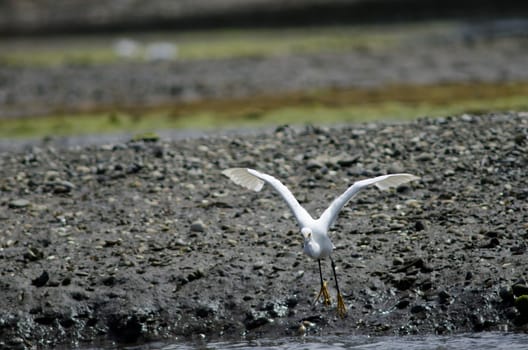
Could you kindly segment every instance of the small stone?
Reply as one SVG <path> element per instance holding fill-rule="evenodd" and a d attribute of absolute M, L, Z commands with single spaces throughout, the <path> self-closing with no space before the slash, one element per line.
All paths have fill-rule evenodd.
<path fill-rule="evenodd" d="M 451 296 L 447 291 L 443 290 L 438 293 L 439 302 L 442 304 L 445 304 L 449 302 L 451 300 Z"/>
<path fill-rule="evenodd" d="M 270 319 L 267 315 L 267 312 L 263 311 L 259 311 L 251 310 L 246 316 L 244 323 L 246 327 L 246 329 L 251 330 L 262 326 L 272 322 L 274 320 Z"/>
<path fill-rule="evenodd" d="M 49 278 L 49 273 L 48 275 L 47 271 L 43 271 L 41 275 L 38 277 L 32 280 L 32 285 L 36 286 L 37 287 L 41 287 L 45 285 L 48 282 Z"/>
<path fill-rule="evenodd" d="M 201 278 L 205 277 L 205 272 L 201 269 L 197 269 L 191 273 L 187 276 L 187 280 L 190 282 L 197 280 Z"/>
<path fill-rule="evenodd" d="M 393 265 L 397 266 L 398 265 L 403 265 L 405 261 L 404 260 L 403 258 L 399 257 L 395 257 L 393 260 Z"/>
<path fill-rule="evenodd" d="M 195 312 L 196 316 L 203 318 L 214 316 L 218 311 L 218 306 L 214 304 L 208 303 L 210 304 L 203 304 L 199 305 L 195 308 Z"/>
<path fill-rule="evenodd" d="M 204 232 L 205 230 L 205 226 L 202 221 L 196 221 L 192 223 L 190 228 L 191 232 Z"/>
<path fill-rule="evenodd" d="M 307 170 L 312 170 L 319 169 L 324 167 L 324 164 L 317 160 L 312 159 L 307 162 L 306 167 Z"/>
<path fill-rule="evenodd" d="M 406 290 L 413 286 L 416 281 L 416 276 L 412 275 L 407 275 L 403 277 L 394 281 L 394 286 L 400 290 Z"/>
<path fill-rule="evenodd" d="M 432 161 L 430 160 L 434 159 L 434 155 L 431 153 L 424 153 L 426 152 L 422 153 L 417 156 L 416 156 L 415 160 L 424 162 L 427 161 Z"/>
<path fill-rule="evenodd" d="M 528 286 L 524 284 L 514 284 L 512 287 L 513 294 L 517 297 L 523 296 L 524 295 L 528 295 Z"/>
<path fill-rule="evenodd" d="M 483 245 L 482 248 L 487 248 L 491 249 L 496 247 L 500 245 L 498 238 L 491 238 L 489 242 L 488 243 Z"/>
<path fill-rule="evenodd" d="M 91 168 L 90 168 L 86 166 L 80 165 L 76 167 L 76 172 L 80 174 L 81 175 L 86 175 L 92 173 Z"/>
<path fill-rule="evenodd" d="M 304 275 L 304 270 L 300 270 L 296 272 L 295 275 L 294 279 L 297 280 L 301 279 Z"/>
<path fill-rule="evenodd" d="M 426 227 L 423 221 L 419 220 L 415 222 L 414 227 L 415 231 L 421 231 L 425 229 Z"/>
<path fill-rule="evenodd" d="M 410 303 L 409 299 L 407 298 L 401 298 L 396 305 L 397 308 L 399 309 L 403 309 L 407 307 Z"/>
<path fill-rule="evenodd" d="M 31 205 L 30 201 L 29 201 L 25 199 L 16 199 L 9 202 L 8 207 L 14 209 L 19 208 L 23 208 L 27 207 Z"/>
<path fill-rule="evenodd" d="M 472 116 L 468 114 L 463 114 L 460 118 L 462 121 L 467 122 L 472 122 L 474 120 Z"/>
<path fill-rule="evenodd" d="M 28 261 L 37 261 L 43 258 L 44 257 L 44 253 L 40 250 L 36 248 L 32 247 L 30 247 L 24 254 L 24 259 Z"/>
<path fill-rule="evenodd" d="M 63 180 L 58 179 L 58 180 L 51 181 L 45 184 L 50 188 L 51 188 L 52 192 L 56 194 L 67 193 L 71 192 L 74 188 L 75 190 L 75 185 L 69 181 Z"/>
<path fill-rule="evenodd" d="M 420 304 L 418 305 L 414 305 L 410 310 L 411 313 L 414 314 L 420 313 L 424 313 L 428 310 L 427 309 L 424 305 L 420 305 Z"/>
<path fill-rule="evenodd" d="M 421 208 L 422 206 L 422 202 L 418 200 L 414 199 L 409 199 L 405 201 L 405 205 L 411 208 Z"/>
<path fill-rule="evenodd" d="M 343 154 L 335 158 L 336 163 L 341 167 L 349 167 L 355 163 L 359 160 L 360 156 L 359 154 L 352 156 L 345 154 Z"/>
<path fill-rule="evenodd" d="M 504 302 L 509 303 L 513 303 L 514 301 L 514 295 L 512 289 L 507 287 L 504 287 L 499 290 L 499 295 Z"/>

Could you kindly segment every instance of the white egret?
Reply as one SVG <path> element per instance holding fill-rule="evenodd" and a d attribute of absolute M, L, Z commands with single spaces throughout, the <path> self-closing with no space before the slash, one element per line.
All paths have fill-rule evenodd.
<path fill-rule="evenodd" d="M 314 219 L 299 203 L 287 187 L 274 177 L 252 169 L 244 168 L 230 168 L 221 172 L 235 183 L 253 191 L 259 192 L 267 182 L 279 193 L 293 213 L 299 224 L 304 241 L 304 253 L 318 261 L 320 276 L 321 289 L 314 303 L 322 297 L 326 306 L 331 304 L 330 296 L 327 287 L 327 283 L 323 279 L 320 260 L 326 257 L 330 258 L 336 285 L 337 297 L 337 313 L 343 319 L 347 311 L 339 288 L 335 268 L 335 264 L 331 256 L 334 247 L 328 235 L 329 230 L 343 207 L 360 191 L 370 185 L 375 185 L 378 189 L 383 190 L 409 182 L 420 178 L 410 174 L 392 174 L 380 176 L 355 182 L 342 194 L 334 200 L 318 219 Z"/>

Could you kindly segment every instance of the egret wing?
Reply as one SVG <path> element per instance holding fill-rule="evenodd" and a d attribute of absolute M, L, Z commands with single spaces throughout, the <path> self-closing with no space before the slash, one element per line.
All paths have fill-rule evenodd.
<path fill-rule="evenodd" d="M 419 177 L 409 174 L 389 174 L 359 181 L 356 182 L 352 185 L 341 195 L 334 200 L 328 208 L 324 211 L 319 220 L 328 230 L 335 221 L 340 211 L 356 194 L 369 185 L 374 185 L 381 190 L 385 190 L 392 187 L 396 187 L 408 182 L 419 179 Z"/>
<path fill-rule="evenodd" d="M 228 177 L 237 184 L 249 189 L 257 192 L 261 190 L 264 184 L 267 183 L 273 187 L 280 195 L 284 200 L 296 218 L 301 228 L 308 226 L 313 219 L 309 214 L 299 203 L 290 190 L 277 179 L 270 175 L 262 173 L 253 169 L 243 168 L 231 168 L 223 171 L 222 173 Z"/>
<path fill-rule="evenodd" d="M 265 182 L 259 178 L 249 173 L 247 168 L 230 168 L 221 172 L 226 176 L 231 179 L 234 183 L 241 186 L 253 191 L 258 192 L 263 188 Z"/>

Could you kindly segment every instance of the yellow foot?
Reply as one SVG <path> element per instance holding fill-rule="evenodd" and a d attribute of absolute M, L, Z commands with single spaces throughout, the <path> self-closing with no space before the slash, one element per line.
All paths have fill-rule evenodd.
<path fill-rule="evenodd" d="M 329 292 L 327 288 L 327 283 L 328 282 L 324 281 L 320 291 L 317 297 L 314 301 L 314 305 L 319 300 L 322 295 L 323 297 L 323 301 L 326 306 L 330 306 L 331 305 L 331 301 Z"/>
<path fill-rule="evenodd" d="M 337 312 L 339 317 L 343 319 L 344 319 L 347 311 L 344 302 L 342 295 L 339 293 L 338 292 L 337 299 Z"/>

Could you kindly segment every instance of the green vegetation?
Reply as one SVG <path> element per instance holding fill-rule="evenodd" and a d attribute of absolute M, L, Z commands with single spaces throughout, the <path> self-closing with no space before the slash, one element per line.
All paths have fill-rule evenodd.
<path fill-rule="evenodd" d="M 525 317 L 528 316 L 528 295 L 521 295 L 515 299 L 515 307 L 517 308 L 521 315 Z"/>
<path fill-rule="evenodd" d="M 371 121 L 376 120 L 406 120 L 424 116 L 442 116 L 466 113 L 479 113 L 509 110 L 528 111 L 528 82 L 514 84 L 462 84 L 419 86 L 398 85 L 373 90 L 355 89 L 325 91 L 269 96 L 250 97 L 236 100 L 216 100 L 202 101 L 155 109 L 107 111 L 88 113 L 76 113 L 27 118 L 0 120 L 0 137 L 38 137 L 120 132 L 140 133 L 142 137 L 150 137 L 149 131 L 169 129 L 204 129 L 234 127 L 248 127 L 283 124 L 327 124 Z"/>

